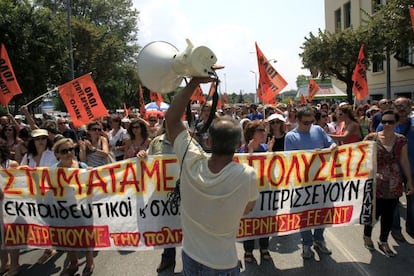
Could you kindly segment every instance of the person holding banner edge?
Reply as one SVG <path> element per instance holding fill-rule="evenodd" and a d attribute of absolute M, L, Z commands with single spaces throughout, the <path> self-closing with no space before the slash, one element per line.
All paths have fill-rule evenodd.
<path fill-rule="evenodd" d="M 296 117 L 297 127 L 286 134 L 285 141 L 285 151 L 297 150 L 318 149 L 328 148 L 331 152 L 337 148 L 337 144 L 333 140 L 320 126 L 314 125 L 315 117 L 313 109 L 310 107 L 306 106 L 297 110 Z M 312 230 L 302 230 L 301 233 L 303 247 L 302 256 L 305 259 L 310 259 L 315 255 L 311 248 L 312 245 L 318 252 L 325 254 L 331 254 L 331 250 L 327 248 L 324 238 L 324 228 L 319 228 Z"/>
<path fill-rule="evenodd" d="M 167 131 L 175 152 L 182 167 L 180 180 L 181 208 L 181 220 L 183 232 L 183 243 L 182 258 L 184 275 L 201 275 L 222 273 L 228 275 L 240 275 L 240 270 L 235 243 L 241 217 L 252 210 L 258 197 L 257 178 L 254 168 L 233 162 L 233 158 L 236 148 L 240 146 L 241 132 L 239 124 L 232 117 L 225 116 L 215 119 L 209 128 L 207 142 L 211 147 L 212 153 L 209 158 L 189 133 L 181 120 L 183 114 L 192 94 L 200 83 L 206 83 L 216 80 L 211 78 L 193 77 L 184 89 L 176 95 L 166 114 Z"/>
<path fill-rule="evenodd" d="M 407 196 L 409 196 L 414 192 L 412 182 L 410 166 L 408 157 L 407 140 L 403 135 L 395 132 L 394 128 L 399 119 L 399 114 L 390 109 L 382 113 L 381 122 L 383 130 L 375 133 L 371 133 L 364 139 L 377 142 L 377 164 L 376 187 L 376 210 L 375 215 L 377 220 L 381 217 L 380 223 L 381 227 L 380 236 L 378 244 L 379 249 L 388 257 L 394 257 L 396 254 L 390 248 L 387 242 L 389 234 L 391 230 L 393 221 L 393 214 L 398 204 L 399 198 L 403 193 L 403 183 L 404 181 L 402 173 L 406 176 L 405 182 L 407 191 Z M 365 225 L 364 230 L 364 246 L 371 251 L 375 249 L 371 237 L 373 225 Z"/>
<path fill-rule="evenodd" d="M 52 165 L 51 168 L 63 167 L 64 168 L 78 168 L 87 169 L 88 167 L 86 163 L 75 161 L 75 150 L 76 146 L 72 139 L 68 138 L 62 138 L 56 142 L 53 146 L 53 150 L 58 161 L 58 162 Z M 79 267 L 78 260 L 77 251 L 68 251 L 67 256 L 69 260 L 69 264 L 62 273 L 61 275 L 68 276 L 75 275 Z M 95 266 L 94 262 L 93 251 L 85 251 L 86 264 L 82 273 L 82 276 L 88 276 L 92 275 Z"/>

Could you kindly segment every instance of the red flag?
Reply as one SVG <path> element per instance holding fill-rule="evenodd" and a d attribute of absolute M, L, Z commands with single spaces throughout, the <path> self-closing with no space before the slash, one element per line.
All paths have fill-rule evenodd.
<path fill-rule="evenodd" d="M 306 99 L 304 95 L 302 94 L 301 93 L 300 100 L 301 104 L 306 104 Z"/>
<path fill-rule="evenodd" d="M 320 88 L 318 84 L 312 79 L 309 80 L 308 96 L 308 100 L 311 102 L 316 93 L 320 90 Z"/>
<path fill-rule="evenodd" d="M 204 104 L 206 102 L 205 95 L 204 97 L 203 92 L 200 86 L 198 86 L 192 95 L 190 100 L 193 101 L 197 101 L 201 104 Z"/>
<path fill-rule="evenodd" d="M 369 93 L 368 90 L 368 86 L 366 76 L 366 64 L 364 54 L 364 44 L 362 44 L 359 53 L 357 62 L 354 70 L 352 79 L 354 83 L 353 86 L 353 91 L 358 101 L 359 100 L 360 101 L 367 97 Z"/>
<path fill-rule="evenodd" d="M 409 9 L 411 20 L 413 30 L 414 32 L 414 7 L 410 7 Z"/>
<path fill-rule="evenodd" d="M 130 110 L 126 108 L 126 104 L 124 103 L 123 102 L 124 116 L 127 117 L 129 116 L 129 112 Z"/>
<path fill-rule="evenodd" d="M 68 82 L 58 87 L 59 93 L 71 117 L 74 126 L 77 127 L 98 119 L 109 114 L 101 99 L 95 84 L 90 74 L 86 74 L 78 78 Z"/>
<path fill-rule="evenodd" d="M 16 79 L 12 65 L 9 58 L 4 44 L 1 44 L 0 55 L 0 104 L 7 105 L 15 95 L 23 93 L 22 92 L 19 85 Z"/>
<path fill-rule="evenodd" d="M 145 116 L 145 114 L 146 112 L 144 98 L 142 88 L 140 84 L 139 85 L 139 105 L 140 115 L 143 119 Z"/>
<path fill-rule="evenodd" d="M 283 88 L 287 86 L 287 82 L 285 80 L 270 64 L 267 59 L 263 54 L 256 43 L 255 43 L 257 55 L 258 64 L 259 72 L 259 86 L 257 92 L 258 98 L 264 102 L 272 102 L 274 99 Z"/>
<path fill-rule="evenodd" d="M 150 100 L 154 102 L 156 102 L 157 106 L 160 107 L 161 107 L 161 103 L 163 102 L 163 98 L 161 94 L 156 92 L 150 91 Z"/>

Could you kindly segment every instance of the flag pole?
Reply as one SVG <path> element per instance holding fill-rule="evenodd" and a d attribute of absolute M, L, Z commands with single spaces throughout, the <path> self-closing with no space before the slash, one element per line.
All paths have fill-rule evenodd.
<path fill-rule="evenodd" d="M 50 90 L 43 94 L 39 96 L 27 103 L 24 105 L 28 106 L 33 103 L 47 95 L 58 90 L 58 87 L 53 88 L 55 89 Z"/>

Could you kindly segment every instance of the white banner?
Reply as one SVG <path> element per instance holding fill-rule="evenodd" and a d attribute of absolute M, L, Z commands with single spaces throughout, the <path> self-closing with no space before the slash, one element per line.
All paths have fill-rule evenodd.
<path fill-rule="evenodd" d="M 179 211 L 166 202 L 167 194 L 173 190 L 179 173 L 179 168 L 175 155 L 151 156 L 147 159 L 130 159 L 89 170 L 79 169 L 21 168 L 0 170 L 0 180 L 4 194 L 2 213 L 3 228 L 2 244 L 9 248 L 53 248 L 65 250 L 143 250 L 180 245 L 182 238 Z M 283 235 L 298 232 L 300 229 L 370 223 L 372 219 L 374 194 L 374 177 L 376 173 L 376 157 L 375 144 L 371 142 L 361 142 L 342 146 L 332 153 L 326 150 L 308 151 L 300 151 L 254 154 L 237 154 L 234 160 L 248 164 L 256 168 L 258 179 L 257 185 L 260 193 L 255 209 L 241 220 L 238 238 L 243 239 L 274 235 Z"/>

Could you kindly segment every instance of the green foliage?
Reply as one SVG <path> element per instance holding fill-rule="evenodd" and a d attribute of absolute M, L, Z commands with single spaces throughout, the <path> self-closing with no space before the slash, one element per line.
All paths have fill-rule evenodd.
<path fill-rule="evenodd" d="M 91 72 L 104 103 L 108 109 L 120 108 L 123 102 L 128 102 L 138 106 L 138 77 L 136 71 L 136 58 L 139 48 L 137 41 L 137 22 L 139 13 L 132 8 L 132 0 L 71 0 L 71 25 L 70 34 L 72 39 L 74 62 L 74 72 L 75 78 Z M 0 41 L 5 43 L 17 77 L 24 94 L 13 99 L 16 107 L 27 102 L 51 88 L 64 83 L 70 79 L 69 52 L 69 30 L 67 26 L 67 11 L 66 6 L 67 0 L 12 1 L 0 0 Z"/>
<path fill-rule="evenodd" d="M 382 5 L 379 11 L 371 16 L 366 12 L 364 13 L 367 18 L 366 23 L 356 30 L 349 28 L 337 33 L 331 33 L 319 30 L 317 35 L 310 33 L 301 47 L 303 51 L 300 55 L 302 59 L 304 67 L 309 69 L 313 77 L 323 77 L 333 76 L 339 80 L 343 81 L 347 87 L 348 101 L 352 103 L 352 77 L 361 44 L 365 44 L 365 57 L 368 65 L 372 61 L 384 58 L 386 51 L 399 54 L 400 48 L 410 42 L 414 42 L 414 32 L 412 31 L 408 7 L 412 0 L 389 0 L 386 5 Z"/>
<path fill-rule="evenodd" d="M 319 30 L 317 37 L 311 33 L 308 38 L 306 37 L 302 47 L 303 51 L 300 55 L 302 59 L 304 67 L 310 70 L 313 78 L 317 77 L 324 78 L 332 76 L 346 83 L 347 87 L 348 101 L 352 103 L 352 76 L 355 66 L 360 48 L 363 43 L 366 43 L 364 39 L 364 30 L 360 29 L 356 31 L 350 28 L 338 33 L 331 33 L 327 31 L 323 31 Z"/>
<path fill-rule="evenodd" d="M 58 17 L 53 16 L 50 10 L 46 8 L 34 8 L 29 1 L 6 1 L 2 0 L 0 3 L 0 42 L 5 44 L 17 78 L 24 94 L 14 97 L 13 101 L 17 106 L 47 91 L 50 86 L 59 81 L 62 73 L 67 70 L 67 65 L 65 61 L 66 49 L 64 45 L 65 41 L 66 31 L 64 27 L 64 22 Z"/>

